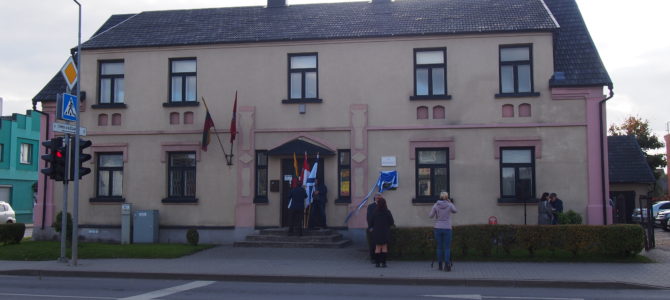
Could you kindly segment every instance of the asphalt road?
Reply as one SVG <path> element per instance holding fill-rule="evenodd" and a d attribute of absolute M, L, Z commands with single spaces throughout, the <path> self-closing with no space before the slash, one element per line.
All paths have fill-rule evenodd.
<path fill-rule="evenodd" d="M 0 299 L 36 300 L 53 299 L 118 299 L 133 300 L 162 299 L 166 300 L 175 299 L 203 300 L 208 299 L 266 299 L 291 300 L 302 299 L 333 300 L 420 299 L 424 300 L 445 299 L 528 300 L 532 299 L 545 300 L 587 300 L 606 299 L 610 300 L 637 299 L 670 299 L 670 291 L 660 290 L 613 290 L 488 287 L 425 286 L 318 284 L 306 283 L 278 283 L 154 280 L 89 278 L 55 277 L 32 277 L 0 276 Z"/>

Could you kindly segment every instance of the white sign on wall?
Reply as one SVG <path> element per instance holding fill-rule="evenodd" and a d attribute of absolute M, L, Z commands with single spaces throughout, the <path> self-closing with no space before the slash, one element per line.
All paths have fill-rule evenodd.
<path fill-rule="evenodd" d="M 386 166 L 391 167 L 395 167 L 396 165 L 396 157 L 394 156 L 382 156 L 381 159 L 381 166 L 385 167 Z"/>

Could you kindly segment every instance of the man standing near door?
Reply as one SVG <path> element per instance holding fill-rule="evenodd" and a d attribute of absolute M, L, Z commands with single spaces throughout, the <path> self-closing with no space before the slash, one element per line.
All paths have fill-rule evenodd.
<path fill-rule="evenodd" d="M 296 186 L 291 190 L 289 199 L 289 205 L 288 207 L 290 216 L 289 221 L 289 229 L 288 234 L 292 236 L 294 232 L 297 228 L 297 235 L 302 236 L 303 221 L 303 217 L 305 206 L 305 199 L 307 198 L 307 194 L 303 186 L 296 182 Z M 295 178 L 292 180 L 296 180 Z"/>
<path fill-rule="evenodd" d="M 315 180 L 315 188 L 313 192 L 313 200 L 309 224 L 311 229 L 318 228 L 326 228 L 326 218 L 325 207 L 327 200 L 327 188 L 324 183 L 323 185 L 317 177 Z"/>

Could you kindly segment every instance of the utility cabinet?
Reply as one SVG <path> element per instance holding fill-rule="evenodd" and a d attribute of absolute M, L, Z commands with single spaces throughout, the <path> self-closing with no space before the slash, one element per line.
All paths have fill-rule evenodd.
<path fill-rule="evenodd" d="M 159 210 L 136 210 L 133 214 L 133 243 L 158 243 L 159 239 Z"/>

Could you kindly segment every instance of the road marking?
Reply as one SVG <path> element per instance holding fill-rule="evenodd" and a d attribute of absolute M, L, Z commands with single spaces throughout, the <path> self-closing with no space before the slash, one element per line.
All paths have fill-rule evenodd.
<path fill-rule="evenodd" d="M 118 298 L 112 297 L 106 297 L 84 296 L 77 296 L 55 295 L 50 295 L 28 294 L 6 293 L 0 293 L 0 296 L 8 296 L 29 297 L 43 297 L 51 299 L 56 298 L 62 298 L 83 299 L 116 299 Z"/>
<path fill-rule="evenodd" d="M 124 298 L 120 298 L 120 300 L 147 300 L 162 297 L 181 292 L 206 286 L 211 284 L 216 281 L 195 281 L 189 283 L 178 286 L 168 288 L 147 293 L 139 295 Z"/>
<path fill-rule="evenodd" d="M 486 299 L 507 299 L 530 300 L 584 300 L 584 298 L 567 298 L 545 297 L 524 297 L 518 296 L 520 297 L 508 296 L 493 296 L 471 295 L 421 295 L 424 297 L 449 298 L 454 299 L 481 300 Z"/>

